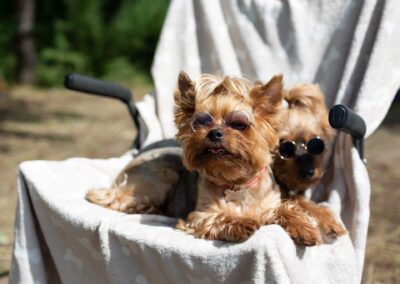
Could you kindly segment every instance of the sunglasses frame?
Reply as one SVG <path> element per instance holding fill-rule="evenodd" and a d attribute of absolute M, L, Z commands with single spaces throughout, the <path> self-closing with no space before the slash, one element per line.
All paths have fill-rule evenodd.
<path fill-rule="evenodd" d="M 315 136 L 307 141 L 307 143 L 299 143 L 295 141 L 291 140 L 285 140 L 279 143 L 278 151 L 280 158 L 284 160 L 288 160 L 292 159 L 305 153 L 315 156 L 317 156 L 321 154 L 325 151 L 325 143 L 323 139 L 319 136 Z M 309 152 L 309 142 L 315 139 L 317 139 L 322 142 L 322 149 L 319 153 L 315 153 Z M 281 150 L 281 145 L 284 143 L 289 143 L 293 144 L 295 148 L 294 150 L 294 154 L 290 156 L 288 156 L 282 155 Z M 300 155 L 296 152 L 298 152 L 300 148 L 301 147 L 303 151 L 302 151 Z"/>
<path fill-rule="evenodd" d="M 211 114 L 204 112 L 198 112 L 194 113 L 190 124 L 193 131 L 196 132 L 201 130 L 202 129 L 211 129 L 217 125 L 218 125 L 215 120 L 215 119 Z M 242 131 L 249 129 L 252 125 L 253 124 L 251 118 L 250 114 L 245 110 L 237 110 L 230 112 L 225 116 L 228 117 L 234 113 L 240 113 L 244 114 L 247 119 L 247 125 L 242 129 L 237 129 L 233 127 L 226 123 L 226 119 L 225 119 L 221 117 L 222 122 L 220 125 L 224 127 L 228 127 L 235 130 Z M 194 123 L 198 114 L 202 114 L 206 115 L 210 118 L 212 122 L 208 125 L 200 125 L 197 129 L 194 125 Z"/>

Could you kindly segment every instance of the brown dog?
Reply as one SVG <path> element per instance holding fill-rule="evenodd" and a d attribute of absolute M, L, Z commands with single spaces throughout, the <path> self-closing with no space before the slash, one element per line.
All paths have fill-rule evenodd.
<path fill-rule="evenodd" d="M 280 143 L 277 149 L 272 168 L 275 178 L 281 189 L 283 198 L 294 200 L 309 214 L 316 219 L 323 233 L 333 237 L 345 234 L 346 230 L 336 221 L 333 214 L 327 207 L 317 205 L 313 202 L 308 200 L 304 197 L 305 190 L 316 185 L 323 175 L 334 136 L 334 132 L 328 121 L 328 110 L 324 102 L 323 95 L 320 89 L 317 85 L 303 84 L 295 87 L 284 93 L 284 99 L 288 106 L 282 110 L 282 126 L 280 130 Z"/>
<path fill-rule="evenodd" d="M 290 200 L 282 203 L 279 189 L 275 188 L 270 176 L 271 151 L 277 143 L 280 124 L 280 113 L 283 89 L 281 76 L 275 76 L 266 85 L 254 85 L 244 78 L 226 77 L 222 79 L 209 75 L 203 75 L 194 82 L 182 71 L 178 80 L 178 87 L 175 93 L 175 121 L 178 132 L 176 136 L 183 149 L 182 159 L 185 167 L 191 172 L 196 173 L 196 201 L 192 212 L 185 218 L 179 220 L 177 227 L 200 238 L 233 241 L 245 241 L 262 225 L 273 224 L 280 224 L 299 245 L 314 245 L 321 243 L 321 235 L 312 217 L 299 206 L 297 201 Z M 113 188 L 106 190 L 94 190 L 87 193 L 87 199 L 108 208 L 130 213 L 155 213 L 168 214 L 169 201 L 177 194 L 175 189 L 179 183 L 182 164 L 176 157 L 157 156 L 150 153 L 146 158 L 136 159 L 119 175 Z"/>

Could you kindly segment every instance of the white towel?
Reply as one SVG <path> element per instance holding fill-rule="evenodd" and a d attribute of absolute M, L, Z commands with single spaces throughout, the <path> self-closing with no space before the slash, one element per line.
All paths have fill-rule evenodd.
<path fill-rule="evenodd" d="M 358 277 L 355 251 L 349 235 L 341 237 L 333 243 L 310 247 L 298 247 L 279 225 L 262 226 L 248 241 L 239 244 L 197 239 L 173 228 L 176 220 L 167 217 L 151 215 L 129 215 L 103 208 L 85 201 L 84 196 L 88 189 L 110 187 L 113 178 L 129 161 L 129 156 L 117 159 L 101 160 L 92 160 L 77 158 L 60 162 L 38 161 L 26 162 L 20 165 L 19 207 L 17 217 L 17 232 L 13 254 L 13 263 L 9 283 L 53 283 L 59 280 L 63 283 L 320 283 L 355 283 Z"/>

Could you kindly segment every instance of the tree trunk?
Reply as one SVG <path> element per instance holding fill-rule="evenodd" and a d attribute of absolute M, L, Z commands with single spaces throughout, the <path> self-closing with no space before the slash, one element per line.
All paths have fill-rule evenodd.
<path fill-rule="evenodd" d="M 17 14 L 19 23 L 18 34 L 17 58 L 18 62 L 17 70 L 18 74 L 18 79 L 19 83 L 26 84 L 30 84 L 34 83 L 35 79 L 36 55 L 35 51 L 34 38 L 34 26 L 35 8 L 36 0 L 18 0 L 17 5 Z"/>

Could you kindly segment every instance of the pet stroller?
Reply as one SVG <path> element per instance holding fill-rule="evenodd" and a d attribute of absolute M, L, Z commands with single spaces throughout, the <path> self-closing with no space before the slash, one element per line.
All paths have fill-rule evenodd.
<path fill-rule="evenodd" d="M 368 175 L 360 155 L 362 151 L 362 122 L 344 107 L 340 106 L 331 112 L 331 124 L 353 134 L 354 138 L 343 132 L 337 135 L 329 168 L 314 200 L 326 202 L 340 217 L 350 233 L 332 243 L 313 247 L 297 247 L 280 226 L 272 225 L 263 227 L 249 240 L 240 244 L 200 240 L 173 229 L 174 219 L 161 216 L 128 215 L 91 204 L 83 199 L 87 189 L 107 187 L 120 170 L 132 159 L 132 154 L 108 160 L 70 159 L 62 162 L 36 161 L 21 163 L 19 175 L 19 197 L 15 228 L 15 240 L 10 278 L 11 283 L 55 282 L 78 283 L 189 283 L 358 283 L 361 279 L 369 216 L 370 185 Z M 325 94 L 327 105 L 343 104 L 351 107 L 367 123 L 366 136 L 370 135 L 382 121 L 400 84 L 399 59 L 400 42 L 397 38 L 400 26 L 394 22 L 400 9 L 394 0 L 321 1 L 313 5 L 308 1 L 255 1 L 172 0 L 154 60 L 152 72 L 157 94 L 149 94 L 141 101 L 134 104 L 127 91 L 119 87 L 73 75 L 66 82 L 70 87 L 102 95 L 115 96 L 128 105 L 132 116 L 140 131 L 134 145 L 135 153 L 146 147 L 159 147 L 155 142 L 171 144 L 174 132 L 172 114 L 173 100 L 171 95 L 179 70 L 186 70 L 193 78 L 202 73 L 246 75 L 264 81 L 277 73 L 284 73 L 286 85 L 302 82 L 318 82 Z"/>

